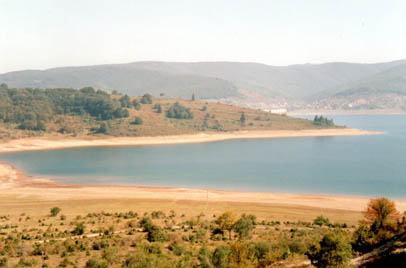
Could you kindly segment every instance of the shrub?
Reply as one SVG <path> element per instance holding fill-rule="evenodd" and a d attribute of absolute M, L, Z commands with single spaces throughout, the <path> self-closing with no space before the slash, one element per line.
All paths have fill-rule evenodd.
<path fill-rule="evenodd" d="M 38 121 L 36 122 L 32 120 L 29 120 L 25 121 L 18 126 L 18 129 L 25 130 L 41 131 L 45 131 L 46 130 L 46 126 L 45 125 L 42 121 Z"/>
<path fill-rule="evenodd" d="M 50 212 L 51 216 L 55 217 L 61 210 L 59 207 L 54 207 L 52 208 L 51 208 Z"/>
<path fill-rule="evenodd" d="M 136 99 L 133 100 L 133 105 L 136 110 L 141 110 L 142 107 L 141 106 L 140 102 Z"/>
<path fill-rule="evenodd" d="M 354 250 L 360 252 L 365 253 L 370 251 L 376 243 L 374 239 L 374 234 L 367 225 L 360 225 L 353 234 L 351 243 Z"/>
<path fill-rule="evenodd" d="M 161 242 L 166 241 L 167 238 L 165 233 L 164 232 L 161 227 L 158 226 L 153 224 L 151 219 L 147 217 L 144 217 L 140 222 L 140 226 L 142 227 L 144 232 L 147 232 L 147 240 L 150 242 Z"/>
<path fill-rule="evenodd" d="M 4 257 L 0 258 L 0 267 L 7 267 L 8 259 L 7 257 Z"/>
<path fill-rule="evenodd" d="M 109 266 L 106 262 L 98 258 L 94 257 L 90 259 L 86 262 L 86 268 L 108 268 Z"/>
<path fill-rule="evenodd" d="M 85 226 L 83 222 L 79 223 L 78 223 L 75 228 L 71 233 L 74 235 L 83 235 L 85 230 Z"/>
<path fill-rule="evenodd" d="M 143 123 L 143 121 L 141 117 L 137 116 L 136 116 L 133 122 L 131 122 L 131 124 L 136 125 L 142 125 Z"/>
<path fill-rule="evenodd" d="M 151 95 L 147 93 L 148 94 L 144 94 L 141 99 L 141 103 L 144 104 L 152 104 L 152 95 Z"/>
<path fill-rule="evenodd" d="M 253 215 L 247 215 L 243 214 L 239 220 L 235 223 L 233 227 L 234 231 L 238 234 L 240 239 L 250 238 L 251 232 L 255 227 L 255 221 L 256 217 Z"/>
<path fill-rule="evenodd" d="M 206 247 L 202 247 L 199 252 L 198 259 L 202 268 L 211 268 L 213 267 L 212 260 L 212 254 L 210 250 Z"/>
<path fill-rule="evenodd" d="M 322 116 L 317 116 L 317 114 L 314 118 L 313 123 L 314 125 L 319 126 L 325 126 L 329 127 L 334 126 L 334 123 L 332 119 L 330 120 Z"/>
<path fill-rule="evenodd" d="M 193 113 L 190 110 L 190 108 L 187 108 L 177 102 L 175 104 L 170 107 L 166 113 L 166 115 L 168 118 L 185 119 L 193 119 L 194 117 Z"/>
<path fill-rule="evenodd" d="M 313 222 L 313 224 L 321 226 L 325 225 L 326 226 L 330 225 L 330 223 L 329 219 L 321 215 L 317 217 L 316 217 Z"/>
<path fill-rule="evenodd" d="M 228 268 L 229 266 L 229 257 L 230 251 L 231 251 L 229 247 L 225 245 L 220 245 L 222 246 L 217 247 L 214 252 L 212 258 L 212 262 L 215 268 Z"/>
<path fill-rule="evenodd" d="M 350 244 L 341 232 L 330 232 L 332 233 L 325 234 L 319 243 L 312 244 L 306 254 L 309 258 L 314 266 L 319 267 L 327 268 L 340 267 L 345 267 L 349 262 L 352 256 L 352 249 Z"/>

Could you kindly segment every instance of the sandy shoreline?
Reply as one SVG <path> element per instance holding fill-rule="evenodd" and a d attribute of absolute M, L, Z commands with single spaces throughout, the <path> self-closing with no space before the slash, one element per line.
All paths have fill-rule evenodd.
<path fill-rule="evenodd" d="M 21 210 L 35 207 L 39 204 L 54 204 L 64 206 L 78 212 L 93 211 L 103 207 L 112 209 L 143 208 L 159 208 L 168 209 L 176 207 L 193 213 L 197 212 L 197 207 L 204 211 L 207 198 L 213 210 L 219 211 L 229 209 L 249 213 L 254 213 L 266 218 L 283 219 L 305 219 L 310 220 L 316 216 L 322 214 L 329 215 L 338 221 L 345 220 L 355 223 L 362 217 L 361 213 L 365 208 L 370 198 L 344 196 L 326 195 L 231 191 L 159 187 L 117 186 L 62 185 L 51 180 L 31 177 L 17 170 L 9 164 L 0 163 L 0 212 L 7 213 L 16 209 Z M 117 138 L 86 140 L 63 139 L 53 140 L 36 138 L 12 141 L 8 143 L 0 144 L 0 153 L 29 150 L 39 150 L 78 147 L 99 146 L 150 145 L 206 142 L 233 139 L 256 138 L 322 137 L 335 136 L 371 135 L 380 133 L 354 129 L 339 129 L 290 131 L 245 132 L 227 134 L 203 134 L 159 137 Z M 406 210 L 406 200 L 399 200 L 395 203 L 401 212 Z M 88 207 L 84 204 L 94 204 Z"/>
<path fill-rule="evenodd" d="M 100 146 L 116 146 L 155 145 L 174 144 L 197 143 L 219 141 L 235 139 L 250 139 L 273 138 L 315 137 L 348 136 L 383 134 L 380 132 L 375 132 L 349 128 L 339 128 L 335 129 L 323 129 L 301 130 L 285 130 L 263 131 L 244 131 L 228 133 L 205 133 L 182 135 L 147 137 L 116 137 L 93 139 L 85 139 L 63 138 L 57 139 L 35 138 L 18 139 L 0 144 L 0 153 L 24 151 L 55 149 Z"/>
<path fill-rule="evenodd" d="M 194 189 L 184 188 L 158 187 L 116 186 L 63 185 L 46 179 L 30 177 L 20 172 L 8 164 L 0 163 L 0 196 L 14 196 L 17 198 L 32 198 L 45 201 L 54 200 L 89 200 L 94 199 L 103 200 L 121 199 L 152 200 L 168 200 L 175 201 L 179 200 L 200 201 L 206 201 L 207 193 L 211 202 L 252 203 L 254 204 L 285 205 L 293 207 L 309 207 L 321 209 L 330 209 L 352 211 L 362 211 L 366 206 L 369 199 L 362 197 L 357 197 L 326 195 L 302 194 L 273 193 L 263 192 L 250 192 L 215 190 Z M 406 210 L 406 200 L 397 200 L 396 205 L 401 212 Z"/>

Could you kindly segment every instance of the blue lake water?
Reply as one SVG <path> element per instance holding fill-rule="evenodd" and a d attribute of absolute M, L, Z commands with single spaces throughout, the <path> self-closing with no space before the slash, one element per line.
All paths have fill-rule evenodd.
<path fill-rule="evenodd" d="M 51 177 L 58 181 L 76 184 L 169 186 L 271 192 L 310 193 L 353 195 L 373 197 L 378 196 L 406 199 L 406 115 L 335 115 L 329 117 L 334 119 L 335 123 L 352 127 L 371 130 L 384 131 L 384 135 L 344 137 L 324 137 L 236 140 L 197 144 L 118 147 L 101 147 L 10 153 L 0 155 L 0 161 L 9 163 L 31 175 Z"/>

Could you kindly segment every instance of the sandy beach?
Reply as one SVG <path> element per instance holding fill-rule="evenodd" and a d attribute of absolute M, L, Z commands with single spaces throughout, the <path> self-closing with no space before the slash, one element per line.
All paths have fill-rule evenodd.
<path fill-rule="evenodd" d="M 227 191 L 162 187 L 104 186 L 74 185 L 64 185 L 45 179 L 30 177 L 20 172 L 8 164 L 2 163 L 0 167 L 0 213 L 20 213 L 24 208 L 39 209 L 39 204 L 56 204 L 78 213 L 84 213 L 109 209 L 116 210 L 141 209 L 160 209 L 167 210 L 181 208 L 193 214 L 204 212 L 208 203 L 212 213 L 229 209 L 247 213 L 254 213 L 265 218 L 296 220 L 310 220 L 321 214 L 326 215 L 337 221 L 347 221 L 355 224 L 362 216 L 362 212 L 370 199 L 361 197 L 338 196 L 330 195 L 292 194 L 272 193 Z M 406 210 L 406 200 L 396 200 L 396 206 L 402 212 Z"/>
<path fill-rule="evenodd" d="M 98 138 L 89 139 L 73 138 L 55 138 L 51 139 L 43 138 L 32 138 L 12 140 L 8 142 L 0 144 L 0 153 L 10 152 L 40 150 L 83 147 L 100 146 L 122 146 L 175 144 L 194 143 L 209 142 L 236 139 L 250 139 L 273 138 L 315 137 L 347 136 L 366 135 L 383 134 L 380 132 L 375 132 L 364 130 L 348 128 L 337 128 L 334 129 L 291 130 L 259 131 L 244 131 L 225 133 L 205 133 L 181 135 L 146 137 L 120 137 Z"/>
<path fill-rule="evenodd" d="M 35 178 L 22 173 L 6 163 L 0 163 L 0 213 L 18 212 L 24 209 L 40 209 L 38 204 L 57 204 L 75 213 L 82 213 L 109 208 L 115 210 L 122 210 L 131 207 L 136 210 L 140 208 L 151 209 L 158 208 L 166 210 L 177 208 L 195 213 L 204 211 L 208 203 L 212 213 L 229 209 L 247 213 L 255 213 L 265 218 L 280 219 L 305 219 L 310 220 L 320 214 L 327 215 L 338 221 L 343 220 L 355 223 L 362 217 L 362 213 L 368 202 L 369 198 L 326 195 L 292 194 L 212 190 L 162 187 L 104 186 L 74 185 L 64 185 L 47 179 Z M 45 139 L 37 138 L 14 140 L 7 143 L 0 144 L 0 152 L 8 152 L 94 146 L 154 145 L 169 144 L 206 142 L 233 139 L 258 138 L 322 137 L 333 136 L 372 135 L 381 133 L 354 129 L 345 128 L 341 129 L 286 131 L 241 132 L 221 134 L 204 134 L 156 137 L 127 137 L 100 139 Z M 406 201 L 395 201 L 400 211 L 406 210 Z"/>

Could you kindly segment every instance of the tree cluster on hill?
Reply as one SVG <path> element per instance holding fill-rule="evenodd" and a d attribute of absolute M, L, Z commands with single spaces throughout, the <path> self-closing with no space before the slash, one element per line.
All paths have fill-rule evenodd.
<path fill-rule="evenodd" d="M 334 124 L 333 119 L 329 119 L 325 117 L 321 116 L 317 116 L 317 114 L 314 118 L 313 123 L 314 125 L 326 127 L 327 125 L 327 127 L 334 126 Z"/>
<path fill-rule="evenodd" d="M 6 123 L 18 123 L 20 129 L 35 130 L 45 130 L 45 124 L 56 115 L 66 115 L 91 116 L 99 120 L 108 120 L 118 118 L 124 118 L 129 116 L 129 111 L 122 107 L 128 107 L 129 100 L 128 96 L 120 99 L 120 102 L 111 98 L 109 94 L 100 90 L 96 91 L 91 87 L 86 87 L 79 90 L 69 89 L 33 89 L 29 88 L 17 89 L 9 89 L 4 83 L 0 87 L 0 119 Z"/>
<path fill-rule="evenodd" d="M 187 108 L 177 102 L 171 106 L 166 113 L 166 115 L 168 118 L 185 119 L 193 119 L 194 117 L 193 113 L 190 110 L 190 108 Z"/>

